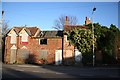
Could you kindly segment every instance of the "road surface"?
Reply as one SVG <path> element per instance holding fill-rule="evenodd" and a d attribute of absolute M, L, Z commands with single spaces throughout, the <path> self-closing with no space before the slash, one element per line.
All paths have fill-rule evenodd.
<path fill-rule="evenodd" d="M 37 79 L 42 78 L 120 78 L 120 68 L 112 68 L 114 67 L 110 68 L 96 67 L 92 68 L 94 67 L 87 67 L 86 69 L 86 67 L 66 66 L 62 66 L 46 65 L 41 65 L 43 66 L 37 65 L 11 65 L 3 64 L 2 73 L 2 79 L 9 79 L 18 78 L 16 79 L 21 78 L 21 79 L 24 78 L 39 78 Z"/>

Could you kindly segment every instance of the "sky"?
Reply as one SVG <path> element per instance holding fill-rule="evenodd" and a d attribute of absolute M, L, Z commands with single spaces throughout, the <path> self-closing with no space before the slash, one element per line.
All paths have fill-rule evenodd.
<path fill-rule="evenodd" d="M 109 28 L 110 24 L 112 24 L 116 25 L 118 28 L 118 2 L 2 2 L 2 8 L 5 12 L 4 17 L 5 21 L 8 22 L 9 28 L 12 28 L 14 26 L 22 26 L 27 25 L 28 27 L 31 26 L 36 26 L 38 27 L 42 30 L 54 30 L 53 28 L 55 20 L 62 15 L 69 16 L 75 16 L 79 19 L 78 20 L 79 25 L 83 25 L 85 21 L 85 17 L 88 16 L 90 19 L 92 16 L 92 10 L 95 5 L 96 9 L 96 10 L 93 15 L 93 22 L 96 23 L 98 22 L 99 23 L 104 26 L 108 26 Z"/>
<path fill-rule="evenodd" d="M 1 0 L 4 2 L 29 2 L 27 1 L 32 2 L 118 2 L 120 0 Z"/>

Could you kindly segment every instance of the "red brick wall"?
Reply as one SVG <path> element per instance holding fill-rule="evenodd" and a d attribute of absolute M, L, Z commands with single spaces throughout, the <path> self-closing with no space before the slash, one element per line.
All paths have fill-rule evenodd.
<path fill-rule="evenodd" d="M 28 37 L 28 44 L 21 44 L 21 37 L 17 37 L 17 45 L 14 45 L 18 48 L 16 49 L 20 49 L 24 46 L 28 48 L 26 49 L 29 50 L 30 54 L 30 55 L 34 56 L 34 60 L 35 58 L 34 62 L 37 63 L 39 62 L 40 50 L 47 50 L 48 52 L 48 60 L 47 58 L 48 63 L 54 63 L 55 61 L 55 50 L 62 50 L 62 38 L 48 38 L 47 41 L 47 45 L 41 45 L 39 44 L 39 40 L 34 38 Z M 12 44 L 10 44 L 10 38 L 12 37 L 8 36 L 7 35 L 6 40 L 5 53 L 4 58 L 5 56 L 5 63 L 10 63 L 10 49 L 12 46 Z M 17 54 L 17 63 L 24 63 L 24 59 L 23 61 Z"/>
<path fill-rule="evenodd" d="M 67 63 L 71 64 L 74 63 L 74 47 L 73 45 L 69 45 L 69 41 L 65 41 L 65 36 L 67 35 L 64 35 L 64 39 L 62 41 L 62 38 L 48 38 L 47 41 L 47 45 L 43 45 L 39 44 L 39 40 L 34 38 L 28 37 L 28 44 L 21 44 L 21 37 L 17 37 L 17 45 L 14 45 L 18 48 L 16 49 L 21 49 L 24 45 L 30 53 L 28 53 L 34 57 L 34 60 L 30 58 L 32 60 L 27 59 L 29 60 L 27 61 L 32 61 L 30 60 L 34 61 L 34 63 L 40 63 L 40 61 L 41 61 L 39 57 L 40 55 L 40 50 L 46 50 L 48 51 L 47 62 L 50 63 L 55 63 L 55 51 L 58 50 L 62 50 L 63 48 L 63 54 L 64 62 Z M 8 36 L 7 35 L 6 40 L 5 53 L 4 58 L 5 56 L 5 63 L 10 63 L 10 49 L 12 46 L 12 44 L 10 44 L 10 38 L 12 37 Z M 22 60 L 17 54 L 17 63 L 23 63 L 26 61 Z M 73 55 L 70 57 L 66 57 L 70 54 L 68 53 L 71 52 L 73 53 L 69 55 Z"/>
<path fill-rule="evenodd" d="M 6 39 L 5 49 L 4 60 L 5 63 L 9 63 L 10 61 L 10 50 L 12 46 L 13 46 L 13 44 L 10 43 L 11 37 L 9 36 L 7 36 Z M 17 43 L 18 43 L 17 39 L 16 42 Z M 14 45 L 17 46 L 15 43 Z M 17 38 L 18 40 L 18 37 Z"/>
<path fill-rule="evenodd" d="M 62 49 L 62 38 L 51 38 L 47 39 L 47 45 L 43 45 L 39 44 L 39 40 L 38 39 L 30 38 L 29 36 L 29 41 L 27 45 L 25 45 L 28 49 L 30 51 L 30 55 L 32 55 L 33 56 L 35 60 L 34 61 L 35 63 L 39 63 L 40 59 L 39 57 L 40 55 L 40 50 L 47 50 L 48 52 L 48 60 L 47 58 L 48 63 L 52 63 L 56 61 L 52 61 L 55 60 L 55 50 L 60 49 Z M 20 44 L 22 45 L 19 45 L 19 49 L 20 48 L 24 45 Z"/>
<path fill-rule="evenodd" d="M 48 51 L 48 55 L 47 59 L 48 63 L 54 63 L 55 61 L 55 51 L 58 50 L 62 50 L 62 38 L 50 38 L 48 39 L 47 40 L 47 45 L 39 45 L 39 49 L 37 50 L 47 50 Z M 40 56 L 40 55 L 39 54 L 39 56 Z"/>
<path fill-rule="evenodd" d="M 63 54 L 64 60 L 64 64 L 74 64 L 74 46 L 70 44 L 68 40 L 66 41 L 65 37 L 66 39 L 67 35 L 64 35 L 64 46 L 63 44 L 64 48 L 63 47 L 64 51 L 63 52 L 64 56 Z M 71 52 L 73 53 L 68 53 Z M 67 56 L 70 55 L 69 57 Z M 72 56 L 71 57 L 71 55 L 72 55 Z"/>

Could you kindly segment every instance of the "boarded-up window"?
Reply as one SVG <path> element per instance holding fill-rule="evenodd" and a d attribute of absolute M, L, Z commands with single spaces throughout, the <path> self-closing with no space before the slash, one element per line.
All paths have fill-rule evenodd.
<path fill-rule="evenodd" d="M 22 35 L 21 41 L 24 42 L 28 42 L 28 36 L 24 35 Z"/>
<path fill-rule="evenodd" d="M 46 50 L 40 50 L 40 59 L 47 59 L 48 51 Z"/>
<path fill-rule="evenodd" d="M 21 42 L 21 44 L 28 44 L 28 36 L 24 35 L 22 35 Z"/>
<path fill-rule="evenodd" d="M 20 49 L 18 50 L 19 56 L 20 58 L 24 59 L 28 59 L 29 57 L 29 51 L 26 49 Z"/>
<path fill-rule="evenodd" d="M 16 36 L 12 35 L 11 38 L 10 44 L 11 43 L 12 44 L 16 44 Z"/>

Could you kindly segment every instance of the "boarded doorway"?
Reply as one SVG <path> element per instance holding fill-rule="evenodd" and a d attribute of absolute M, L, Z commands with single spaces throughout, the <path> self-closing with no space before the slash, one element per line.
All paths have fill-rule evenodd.
<path fill-rule="evenodd" d="M 11 48 L 10 55 L 10 63 L 12 64 L 16 62 L 16 49 L 17 49 L 15 45 L 14 44 Z"/>
<path fill-rule="evenodd" d="M 18 56 L 19 58 L 18 63 L 27 63 L 29 58 L 29 50 L 25 49 L 18 49 Z"/>
<path fill-rule="evenodd" d="M 47 60 L 48 51 L 46 50 L 40 50 L 40 59 Z"/>
<path fill-rule="evenodd" d="M 42 64 L 48 64 L 48 58 L 47 60 L 48 55 L 48 51 L 46 50 L 40 50 L 40 52 L 39 59 L 42 60 Z"/>
<path fill-rule="evenodd" d="M 56 50 L 55 55 L 55 64 L 58 65 L 62 64 L 62 50 Z"/>
<path fill-rule="evenodd" d="M 20 49 L 18 50 L 19 56 L 20 58 L 24 59 L 24 60 L 29 58 L 29 51 L 26 49 Z"/>

